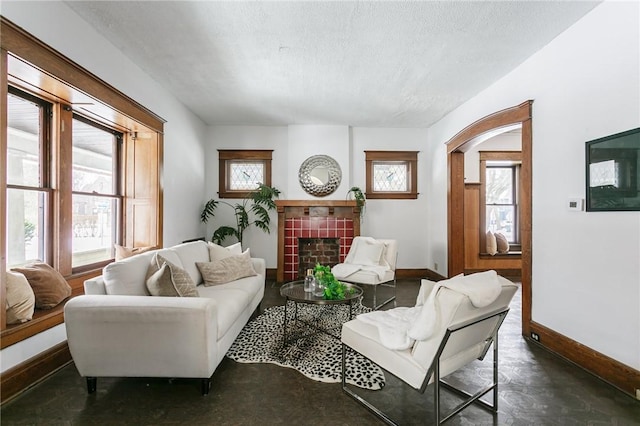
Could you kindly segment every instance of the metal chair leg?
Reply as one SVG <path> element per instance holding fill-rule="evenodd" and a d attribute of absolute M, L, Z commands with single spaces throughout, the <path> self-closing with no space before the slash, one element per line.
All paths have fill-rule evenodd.
<path fill-rule="evenodd" d="M 372 306 L 373 310 L 377 310 L 381 308 L 387 304 L 393 301 L 395 307 L 397 306 L 396 299 L 396 281 L 395 276 L 391 284 L 387 283 L 377 284 L 379 285 L 374 285 L 373 302 Z M 381 303 L 377 305 L 377 287 L 380 285 L 387 287 L 393 288 L 393 295 Z"/>

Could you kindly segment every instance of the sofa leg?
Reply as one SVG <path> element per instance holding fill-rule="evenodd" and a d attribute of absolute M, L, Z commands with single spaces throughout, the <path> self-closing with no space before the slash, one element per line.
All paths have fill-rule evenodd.
<path fill-rule="evenodd" d="M 97 387 L 97 378 L 95 377 L 87 377 L 86 379 L 87 385 L 87 389 L 89 394 L 91 394 L 95 392 Z"/>
<path fill-rule="evenodd" d="M 203 396 L 208 395 L 209 391 L 211 387 L 211 378 L 205 378 L 201 380 L 201 392 Z"/>
<path fill-rule="evenodd" d="M 251 316 L 251 319 L 255 319 L 260 316 L 261 310 L 261 303 L 259 303 L 254 311 Z"/>

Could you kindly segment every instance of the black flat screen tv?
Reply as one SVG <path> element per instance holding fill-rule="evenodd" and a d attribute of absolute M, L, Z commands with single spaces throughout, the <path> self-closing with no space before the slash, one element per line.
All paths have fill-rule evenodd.
<path fill-rule="evenodd" d="M 640 127 L 627 131 L 586 142 L 586 211 L 640 211 Z"/>

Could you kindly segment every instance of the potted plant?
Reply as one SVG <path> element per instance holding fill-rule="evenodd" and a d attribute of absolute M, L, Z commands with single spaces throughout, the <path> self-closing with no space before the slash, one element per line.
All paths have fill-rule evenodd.
<path fill-rule="evenodd" d="M 353 289 L 348 287 L 343 283 L 336 279 L 329 266 L 324 266 L 320 264 L 316 264 L 314 268 L 314 276 L 317 284 L 320 284 L 323 291 L 323 298 L 326 300 L 340 300 L 344 299 L 346 294 L 353 292 Z"/>
<path fill-rule="evenodd" d="M 236 223 L 235 226 L 221 226 L 215 230 L 210 240 L 217 244 L 221 244 L 226 237 L 235 236 L 241 244 L 243 240 L 243 234 L 246 229 L 253 225 L 265 232 L 270 233 L 270 219 L 269 211 L 276 209 L 274 198 L 278 198 L 280 191 L 276 188 L 261 184 L 245 198 L 241 202 L 234 204 L 220 200 L 211 199 L 206 202 L 204 208 L 201 213 L 201 221 L 206 224 L 210 218 L 215 216 L 216 209 L 221 204 L 225 205 L 233 209 Z M 250 214 L 254 218 L 251 220 Z"/>
<path fill-rule="evenodd" d="M 356 186 L 351 187 L 347 193 L 347 198 L 355 201 L 360 210 L 360 215 L 363 216 L 366 202 L 366 198 L 364 194 L 360 188 Z"/>

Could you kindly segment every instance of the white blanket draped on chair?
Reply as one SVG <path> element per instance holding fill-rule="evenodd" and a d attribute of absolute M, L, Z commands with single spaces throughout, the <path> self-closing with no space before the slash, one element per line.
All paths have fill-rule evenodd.
<path fill-rule="evenodd" d="M 346 279 L 351 275 L 361 270 L 370 271 L 376 274 L 379 279 L 384 279 L 385 274 L 390 268 L 383 266 L 370 266 L 354 264 L 342 263 L 334 266 L 331 271 L 337 279 Z"/>
<path fill-rule="evenodd" d="M 487 306 L 496 300 L 501 291 L 501 286 L 497 278 L 497 273 L 493 270 L 466 276 L 459 275 L 450 279 L 434 283 L 424 280 L 414 308 L 397 308 L 386 311 L 375 311 L 358 315 L 358 319 L 377 327 L 381 343 L 386 347 L 393 350 L 401 350 L 410 348 L 416 340 L 424 340 L 430 337 L 437 328 L 440 321 L 441 309 L 437 294 L 441 288 L 447 288 L 468 296 L 473 306 L 480 308 Z M 431 291 L 426 294 L 422 289 L 432 287 Z"/>

